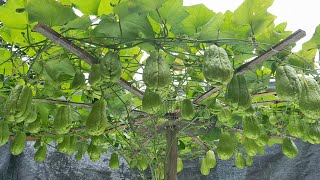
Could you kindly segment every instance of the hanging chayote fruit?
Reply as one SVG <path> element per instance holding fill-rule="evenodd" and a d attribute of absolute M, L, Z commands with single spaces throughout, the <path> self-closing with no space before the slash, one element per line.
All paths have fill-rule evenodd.
<path fill-rule="evenodd" d="M 181 118 L 187 120 L 192 120 L 193 116 L 194 118 L 195 112 L 194 107 L 192 101 L 189 99 L 188 98 L 184 99 L 181 103 Z"/>
<path fill-rule="evenodd" d="M 307 117 L 313 119 L 318 119 L 320 116 L 320 87 L 316 80 L 310 77 L 302 77 L 300 79 L 302 83 L 302 89 L 299 101 L 299 106 L 302 113 Z"/>
<path fill-rule="evenodd" d="M 90 135 L 94 136 L 98 136 L 102 134 L 106 129 L 108 126 L 108 121 L 106 112 L 106 108 L 107 104 L 105 100 L 99 100 L 94 103 L 91 111 L 87 119 L 86 124 L 86 132 Z"/>
<path fill-rule="evenodd" d="M 171 83 L 172 79 L 169 65 L 167 63 L 164 56 L 161 54 L 157 52 L 152 52 L 146 61 L 146 64 L 143 71 L 143 80 L 147 87 L 153 90 L 166 90 Z"/>
<path fill-rule="evenodd" d="M 219 84 L 228 84 L 232 78 L 233 76 L 233 68 L 231 63 L 225 50 L 222 48 L 215 45 L 211 45 L 208 49 L 206 49 L 204 53 L 203 66 L 203 72 L 205 79 L 209 82 L 211 82 Z"/>
<path fill-rule="evenodd" d="M 246 81 L 243 75 L 235 75 L 228 84 L 226 90 L 225 98 L 226 100 L 232 107 L 243 110 L 248 109 L 250 106 L 251 108 L 251 99 L 246 83 Z"/>
<path fill-rule="evenodd" d="M 10 133 L 8 123 L 2 120 L 0 120 L 0 146 L 1 146 L 7 143 L 9 139 L 10 135 Z"/>
<path fill-rule="evenodd" d="M 275 80 L 277 81 L 275 81 L 277 96 L 279 96 L 281 99 L 291 101 L 298 100 L 301 90 L 301 83 L 299 78 L 295 70 L 291 67 L 287 65 L 283 66 L 281 66 L 277 67 L 276 71 Z"/>
<path fill-rule="evenodd" d="M 251 139 L 256 139 L 258 138 L 260 134 L 259 134 L 260 132 L 258 124 L 258 120 L 256 115 L 245 115 L 242 120 L 242 122 L 243 132 L 245 136 Z"/>
<path fill-rule="evenodd" d="M 216 152 L 217 152 L 219 158 L 223 160 L 228 160 L 232 155 L 235 149 L 237 148 L 238 142 L 236 135 L 232 132 L 222 132 L 218 145 Z"/>
<path fill-rule="evenodd" d="M 53 127 L 56 133 L 59 134 L 65 134 L 69 132 L 71 128 L 72 122 L 72 114 L 71 110 L 69 106 L 62 106 L 58 108 L 56 115 L 54 118 Z"/>
<path fill-rule="evenodd" d="M 109 51 L 100 62 L 99 64 L 93 64 L 90 71 L 88 80 L 90 85 L 93 86 L 100 86 L 106 83 L 113 83 L 119 81 L 121 77 L 122 68 L 120 59 L 119 55 L 115 52 L 113 52 Z"/>
<path fill-rule="evenodd" d="M 143 96 L 142 103 L 142 110 L 149 113 L 154 113 L 158 111 L 159 110 L 162 103 L 161 97 L 158 93 L 154 92 L 148 88 L 147 88 Z"/>
<path fill-rule="evenodd" d="M 32 106 L 31 107 L 32 99 L 32 90 L 28 86 L 24 86 L 18 85 L 11 91 L 11 93 L 5 104 L 4 109 L 4 111 L 5 119 L 10 122 L 14 122 L 18 123 L 23 121 L 28 117 L 31 112 L 32 114 L 31 110 Z"/>
<path fill-rule="evenodd" d="M 26 136 L 25 132 L 19 132 L 15 134 L 15 137 L 10 146 L 10 150 L 11 154 L 16 155 L 18 155 L 22 153 L 25 148 L 26 144 Z"/>
<path fill-rule="evenodd" d="M 292 158 L 296 157 L 299 153 L 298 149 L 295 144 L 292 140 L 291 138 L 285 138 L 283 141 L 282 146 L 282 150 L 283 154 L 290 158 Z"/>

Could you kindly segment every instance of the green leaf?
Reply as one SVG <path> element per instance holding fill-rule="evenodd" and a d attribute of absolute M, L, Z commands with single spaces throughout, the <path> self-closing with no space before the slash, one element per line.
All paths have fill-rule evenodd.
<path fill-rule="evenodd" d="M 312 49 L 320 49 L 320 23 L 316 28 L 316 29 L 311 39 L 303 44 L 303 49 L 309 50 Z"/>
<path fill-rule="evenodd" d="M 247 40 L 248 33 L 250 30 L 250 26 L 242 25 L 236 25 L 234 22 L 234 13 L 230 11 L 226 11 L 224 15 L 224 20 L 220 28 L 219 38 L 230 38 Z"/>
<path fill-rule="evenodd" d="M 308 50 L 303 48 L 303 49 L 299 51 L 296 54 L 299 56 L 291 55 L 290 55 L 288 59 L 289 63 L 290 64 L 294 66 L 300 67 L 306 69 L 311 67 L 309 66 L 314 66 L 315 57 L 317 52 L 317 49 L 312 49 Z M 303 58 L 300 58 L 301 57 Z"/>
<path fill-rule="evenodd" d="M 185 19 L 189 14 L 184 8 L 183 5 L 183 0 L 168 0 L 164 3 L 163 3 L 161 7 L 156 11 L 154 11 L 150 12 L 150 16 L 155 20 L 160 23 L 163 24 L 163 22 L 167 23 L 171 25 L 175 25 L 175 24 L 179 23 Z"/>
<path fill-rule="evenodd" d="M 28 13 L 30 22 L 42 22 L 50 26 L 55 26 L 62 25 L 77 18 L 77 17 L 70 6 L 66 6 L 54 0 L 28 0 L 27 7 L 26 5 L 26 10 Z"/>
<path fill-rule="evenodd" d="M 100 4 L 100 0 L 71 0 L 71 1 L 75 6 L 78 9 L 84 14 L 89 15 L 97 15 L 98 13 L 98 9 Z"/>
<path fill-rule="evenodd" d="M 220 137 L 221 133 L 221 129 L 219 128 L 211 128 L 206 134 L 201 137 L 201 139 L 209 143 L 210 143 L 215 140 L 218 140 Z"/>
<path fill-rule="evenodd" d="M 101 22 L 100 20 L 99 25 L 97 25 L 93 31 L 94 35 L 98 37 L 120 37 L 121 33 L 119 25 L 119 23 L 115 22 L 115 20 L 110 18 L 109 16 L 103 15 L 101 17 Z M 102 42 L 105 44 L 112 44 L 115 42 L 112 40 L 110 40 L 110 43 L 107 41 Z"/>
<path fill-rule="evenodd" d="M 177 35 L 180 34 L 185 34 L 191 37 L 195 35 L 195 33 L 199 32 L 201 27 L 202 27 L 209 22 L 214 15 L 215 13 L 204 5 L 203 4 L 199 4 L 193 6 L 185 7 L 185 9 L 189 14 L 189 16 L 181 22 L 180 23 L 172 24 L 170 31 Z"/>
<path fill-rule="evenodd" d="M 71 0 L 58 0 L 59 2 L 65 5 L 69 5 L 68 6 L 72 5 L 72 4 Z"/>
<path fill-rule="evenodd" d="M 107 99 L 107 104 L 108 108 L 113 116 L 120 117 L 126 117 L 127 115 L 127 108 L 130 108 L 131 101 L 132 95 L 128 94 L 126 94 L 119 96 L 120 97 L 113 95 L 115 96 Z"/>
<path fill-rule="evenodd" d="M 11 57 L 11 52 L 6 49 L 2 48 L 0 48 L 0 74 L 5 74 L 9 75 L 18 73 L 18 72 L 22 73 L 26 73 L 28 69 L 28 66 L 19 58 L 14 58 L 11 60 L 8 59 Z"/>
<path fill-rule="evenodd" d="M 16 12 L 17 9 L 21 9 L 25 8 L 25 0 L 10 0 L 2 6 L 0 6 L 0 20 L 3 24 L 9 28 L 22 29 L 23 29 L 27 28 L 28 20 L 27 13 L 25 12 Z"/>
<path fill-rule="evenodd" d="M 220 28 L 223 22 L 224 16 L 222 13 L 218 13 L 206 24 L 198 34 L 198 39 L 203 40 L 210 40 L 217 39 L 219 38 L 219 34 Z"/>
<path fill-rule="evenodd" d="M 117 4 L 120 1 L 118 0 L 100 0 L 100 3 L 98 9 L 98 15 L 101 16 L 103 14 L 107 15 L 113 13 L 113 5 Z"/>
<path fill-rule="evenodd" d="M 129 38 L 139 38 L 137 37 L 144 38 L 150 38 L 154 37 L 154 33 L 150 23 L 147 17 L 147 15 L 134 11 L 130 11 L 128 2 L 124 2 L 115 7 L 114 11 L 119 17 L 120 24 L 121 26 L 122 37 Z"/>
<path fill-rule="evenodd" d="M 53 82 L 61 82 L 70 78 L 74 76 L 75 72 L 74 68 L 69 59 L 65 58 L 61 59 L 56 59 L 48 61 L 44 66 L 45 70 L 44 76 L 45 76 L 47 80 L 49 80 Z"/>
<path fill-rule="evenodd" d="M 282 23 L 276 26 L 272 23 L 270 26 L 261 31 L 261 33 L 256 36 L 256 40 L 259 42 L 263 42 L 266 43 L 273 45 L 276 44 L 291 34 L 291 31 L 285 31 L 285 29 L 287 25 L 287 23 Z M 265 45 L 266 46 L 260 46 L 266 49 L 270 48 L 270 45 L 269 46 Z"/>
<path fill-rule="evenodd" d="M 140 68 L 139 63 L 141 58 L 143 54 L 141 52 L 138 56 L 138 53 L 141 51 L 139 47 L 135 47 L 133 48 L 132 48 L 120 51 L 120 56 L 129 57 L 127 58 L 121 58 L 122 67 L 124 67 L 122 70 L 122 78 L 126 80 L 132 80 L 132 78 L 135 74 L 138 69 Z"/>
<path fill-rule="evenodd" d="M 154 11 L 158 9 L 162 6 L 164 2 L 169 1 L 167 0 L 151 0 L 153 1 L 147 0 L 129 0 L 129 7 L 132 11 L 134 9 L 139 12 L 142 13 L 144 12 L 145 13 L 152 11 Z"/>
<path fill-rule="evenodd" d="M 273 15 L 267 12 L 267 9 L 273 4 L 273 0 L 245 0 L 234 12 L 234 22 L 239 25 L 247 25 L 251 26 L 252 30 L 255 35 L 259 34 L 260 31 L 267 27 L 275 20 L 276 16 Z"/>
<path fill-rule="evenodd" d="M 11 74 L 12 70 L 12 65 L 11 61 L 8 61 L 8 59 L 9 59 L 11 55 L 10 51 L 6 50 L 8 49 L 0 48 L 0 74 Z"/>
<path fill-rule="evenodd" d="M 63 25 L 64 29 L 65 30 L 74 29 L 87 30 L 90 26 L 92 22 L 91 21 L 89 16 L 85 15 L 83 16 L 78 18 L 72 21 L 69 21 L 64 27 Z"/>

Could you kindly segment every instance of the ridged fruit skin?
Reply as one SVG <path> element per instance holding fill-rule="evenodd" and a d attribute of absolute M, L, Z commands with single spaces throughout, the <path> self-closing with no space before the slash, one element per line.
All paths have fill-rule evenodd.
<path fill-rule="evenodd" d="M 236 167 L 240 169 L 244 169 L 245 165 L 245 161 L 243 157 L 242 153 L 237 152 L 235 155 L 235 159 L 234 157 Z"/>
<path fill-rule="evenodd" d="M 86 124 L 86 131 L 89 135 L 94 136 L 98 136 L 102 134 L 106 129 L 108 126 L 108 121 L 106 111 L 107 102 L 104 100 L 99 100 L 95 102 L 94 103 L 92 109 L 87 119 Z"/>
<path fill-rule="evenodd" d="M 65 134 L 62 142 L 58 144 L 57 148 L 59 152 L 64 153 L 70 156 L 71 155 L 75 152 L 76 149 L 77 139 L 75 136 L 66 135 Z"/>
<path fill-rule="evenodd" d="M 283 154 L 290 158 L 295 158 L 299 153 L 298 149 L 294 142 L 293 142 L 291 138 L 286 138 L 283 140 L 282 149 Z"/>
<path fill-rule="evenodd" d="M 90 144 L 87 150 L 89 156 L 92 161 L 98 161 L 100 159 L 101 151 L 98 147 L 99 146 L 96 146 L 91 143 Z"/>
<path fill-rule="evenodd" d="M 211 45 L 205 52 L 204 54 L 203 65 L 203 74 L 206 80 L 209 82 L 217 83 L 222 84 L 228 84 L 232 78 L 233 74 L 233 68 L 231 63 L 225 50 L 222 48 L 215 45 Z"/>
<path fill-rule="evenodd" d="M 7 143 L 10 137 L 10 133 L 8 123 L 2 120 L 0 122 L 0 146 L 1 146 Z"/>
<path fill-rule="evenodd" d="M 216 165 L 216 158 L 214 152 L 212 150 L 208 150 L 206 153 L 206 157 L 205 155 L 206 161 L 207 163 L 209 168 L 214 168 Z"/>
<path fill-rule="evenodd" d="M 102 81 L 102 74 L 100 68 L 100 64 L 93 64 L 91 67 L 91 69 L 89 73 L 88 81 L 91 86 L 97 86 L 101 85 Z"/>
<path fill-rule="evenodd" d="M 122 69 L 121 63 L 119 55 L 115 52 L 109 51 L 104 57 L 101 61 L 100 64 L 101 76 L 102 74 L 103 81 L 108 82 L 116 82 L 120 80 Z"/>
<path fill-rule="evenodd" d="M 172 79 L 171 75 L 170 68 L 165 59 L 165 57 L 157 52 L 152 52 L 148 58 L 147 58 L 145 67 L 143 71 L 143 80 L 146 86 L 151 89 L 154 90 L 163 90 L 167 88 L 171 83 Z"/>
<path fill-rule="evenodd" d="M 210 174 L 210 167 L 208 166 L 207 159 L 206 158 L 202 158 L 201 163 L 200 170 L 201 174 L 206 176 Z"/>
<path fill-rule="evenodd" d="M 146 170 L 148 166 L 148 162 L 147 158 L 143 155 L 140 155 L 137 159 L 137 168 L 141 171 L 142 171 Z"/>
<path fill-rule="evenodd" d="M 107 137 L 106 136 L 102 134 L 103 135 L 96 136 L 92 136 L 91 139 L 92 141 L 90 142 L 94 145 L 98 146 L 102 146 L 106 145 L 107 141 Z"/>
<path fill-rule="evenodd" d="M 78 89 L 82 87 L 85 83 L 85 78 L 84 74 L 80 71 L 76 71 L 75 75 L 74 76 L 73 80 L 71 84 L 71 88 L 74 89 Z"/>
<path fill-rule="evenodd" d="M 86 153 L 88 146 L 87 144 L 81 144 L 78 146 L 79 148 L 75 156 L 75 159 L 79 161 L 79 159 L 80 161 L 85 153 Z"/>
<path fill-rule="evenodd" d="M 218 120 L 225 123 L 229 122 L 232 118 L 232 113 L 229 107 L 225 107 L 221 108 L 219 112 L 217 114 Z"/>
<path fill-rule="evenodd" d="M 47 148 L 44 144 L 42 147 L 41 145 L 37 151 L 34 156 L 34 160 L 38 162 L 43 162 L 46 158 L 47 154 L 46 156 L 47 150 Z"/>
<path fill-rule="evenodd" d="M 320 116 L 320 87 L 316 80 L 312 79 L 314 78 L 306 77 L 307 78 L 302 77 L 301 79 L 300 77 L 302 84 L 302 88 L 301 95 L 299 101 L 299 107 L 302 113 L 307 117 L 313 119 L 318 119 Z"/>
<path fill-rule="evenodd" d="M 225 100 L 233 107 L 238 109 L 245 110 L 251 107 L 251 99 L 248 88 L 247 89 L 246 81 L 243 75 L 235 75 L 228 84 L 226 89 Z"/>
<path fill-rule="evenodd" d="M 303 138 L 307 141 L 312 144 L 319 144 L 320 142 L 320 123 L 318 122 L 314 123 L 304 123 L 304 134 L 305 134 Z"/>
<path fill-rule="evenodd" d="M 237 148 L 238 142 L 237 138 L 233 132 L 222 132 L 218 145 L 216 152 L 217 152 L 219 158 L 223 160 L 229 160 L 232 155 L 235 149 Z"/>
<path fill-rule="evenodd" d="M 255 140 L 247 138 L 245 138 L 244 142 L 243 140 L 243 145 L 247 154 L 250 156 L 254 156 L 257 155 L 258 151 L 258 147 L 256 143 L 255 144 Z"/>
<path fill-rule="evenodd" d="M 11 144 L 10 149 L 11 154 L 16 155 L 18 155 L 22 153 L 25 148 L 26 144 L 26 136 L 25 132 L 18 132 L 15 137 Z"/>
<path fill-rule="evenodd" d="M 298 100 L 302 89 L 301 83 L 299 78 L 297 75 L 296 71 L 291 67 L 287 65 L 283 66 L 279 66 L 276 70 L 275 81 L 277 96 L 284 100 L 291 101 L 293 101 Z"/>
<path fill-rule="evenodd" d="M 288 131 L 290 134 L 291 135 L 298 138 L 302 138 L 304 135 L 304 126 L 302 121 L 303 121 L 302 119 L 296 116 L 290 116 L 287 118 L 289 118 L 288 120 L 289 122 L 287 126 L 286 127 Z"/>
<path fill-rule="evenodd" d="M 38 133 L 40 131 L 41 125 L 41 120 L 42 119 L 38 118 L 33 122 L 32 121 L 29 125 L 28 123 L 26 130 L 31 133 Z"/>
<path fill-rule="evenodd" d="M 259 127 L 257 117 L 256 115 L 245 115 L 242 120 L 242 122 L 243 132 L 245 136 L 251 139 L 257 139 L 259 136 Z"/>
<path fill-rule="evenodd" d="M 148 88 L 147 88 L 143 96 L 142 103 L 142 110 L 149 113 L 153 113 L 158 111 L 159 110 L 162 103 L 161 97 L 158 93 L 154 92 Z"/>
<path fill-rule="evenodd" d="M 253 162 L 253 157 L 248 155 L 246 157 L 246 165 L 248 166 L 252 166 Z"/>
<path fill-rule="evenodd" d="M 31 109 L 28 115 L 25 119 L 24 122 L 28 124 L 29 123 L 30 123 L 34 122 L 37 118 L 37 106 L 33 104 L 31 104 Z"/>
<path fill-rule="evenodd" d="M 112 153 L 111 158 L 110 156 L 109 166 L 112 170 L 116 170 L 119 169 L 120 164 L 119 163 L 119 159 L 117 154 L 116 153 Z"/>
<path fill-rule="evenodd" d="M 183 162 L 181 159 L 182 158 L 177 158 L 177 171 L 178 173 L 182 171 L 184 167 Z"/>
<path fill-rule="evenodd" d="M 182 119 L 189 120 L 191 120 L 194 116 L 195 113 L 193 104 L 191 100 L 187 98 L 188 99 L 184 99 L 181 104 L 181 115 Z"/>
<path fill-rule="evenodd" d="M 9 97 L 6 102 L 4 108 L 4 115 L 6 120 L 10 122 L 14 122 L 18 123 L 24 121 L 30 113 L 32 100 L 32 89 L 27 86 L 25 86 L 17 85 L 11 92 Z"/>
<path fill-rule="evenodd" d="M 69 106 L 62 106 L 58 108 L 56 115 L 54 118 L 53 127 L 56 133 L 59 134 L 65 134 L 69 132 L 71 128 L 72 122 L 72 114 L 71 110 Z"/>

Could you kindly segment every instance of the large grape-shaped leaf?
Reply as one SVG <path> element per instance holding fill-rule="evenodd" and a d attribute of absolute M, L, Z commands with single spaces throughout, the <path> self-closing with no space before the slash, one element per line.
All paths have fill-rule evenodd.
<path fill-rule="evenodd" d="M 66 6 L 54 0 L 28 0 L 28 2 L 26 6 L 26 10 L 28 13 L 30 22 L 42 22 L 50 26 L 53 26 L 62 25 L 70 21 L 75 19 L 77 17 L 71 7 L 72 6 Z"/>
<path fill-rule="evenodd" d="M 24 29 L 27 27 L 28 21 L 27 13 L 23 12 L 17 12 L 17 9 L 21 9 L 25 8 L 25 0 L 9 0 L 7 3 L 2 6 L 0 6 L 0 21 L 5 25 L 10 28 Z"/>

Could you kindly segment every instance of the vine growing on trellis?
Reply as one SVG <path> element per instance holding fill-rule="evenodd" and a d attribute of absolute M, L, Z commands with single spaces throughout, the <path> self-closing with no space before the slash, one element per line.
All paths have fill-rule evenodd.
<path fill-rule="evenodd" d="M 240 169 L 252 165 L 254 155 L 263 154 L 265 145 L 282 144 L 284 154 L 291 159 L 299 155 L 294 140 L 298 138 L 311 143 L 320 143 L 319 119 L 320 93 L 315 58 L 320 46 L 320 26 L 318 26 L 312 38 L 302 46 L 301 50 L 295 53 L 291 51 L 297 41 L 306 35 L 302 29 L 294 32 L 286 30 L 286 23 L 274 24 L 275 16 L 266 11 L 272 4 L 273 0 L 246 0 L 233 12 L 213 12 L 203 5 L 183 6 L 183 0 L 94 0 L 90 1 L 72 0 L 10 0 L 0 7 L 0 37 L 2 41 L 0 49 L 0 145 L 4 145 L 11 139 L 10 152 L 15 155 L 22 154 L 26 141 L 35 141 L 36 161 L 45 161 L 47 145 L 55 147 L 59 152 L 74 156 L 79 161 L 86 152 L 94 162 L 100 159 L 100 154 L 108 151 L 112 154 L 109 163 L 110 169 L 119 169 L 119 157 L 123 158 L 132 169 L 139 169 L 141 177 L 146 178 L 145 172 L 148 168 L 154 179 L 176 179 L 177 172 L 183 171 L 183 160 L 199 158 L 200 172 L 207 176 L 216 165 L 216 158 L 227 160 L 234 156 L 235 164 Z"/>

